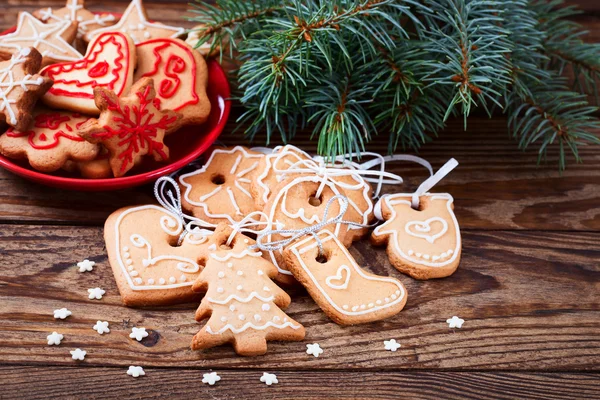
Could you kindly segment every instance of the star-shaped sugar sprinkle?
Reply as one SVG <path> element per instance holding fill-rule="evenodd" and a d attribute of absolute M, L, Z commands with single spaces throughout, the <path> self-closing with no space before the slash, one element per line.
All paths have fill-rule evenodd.
<path fill-rule="evenodd" d="M 118 23 L 111 26 L 97 29 L 90 32 L 85 36 L 90 42 L 95 35 L 110 31 L 118 31 L 126 33 L 131 36 L 135 44 L 151 39 L 170 37 L 175 38 L 182 35 L 186 30 L 181 27 L 175 27 L 166 25 L 159 23 L 152 23 L 148 21 L 147 14 L 141 0 L 132 0 Z"/>
<path fill-rule="evenodd" d="M 51 334 L 47 336 L 48 345 L 60 345 L 61 341 L 64 339 L 64 335 L 61 334 L 56 332 L 52 332 Z"/>
<path fill-rule="evenodd" d="M 274 374 L 266 373 L 265 371 L 259 380 L 269 386 L 273 384 L 277 384 L 278 382 L 277 376 Z"/>
<path fill-rule="evenodd" d="M 323 352 L 323 351 L 318 343 L 315 343 L 311 344 L 307 344 L 306 346 L 307 348 L 306 353 L 315 357 L 319 357 Z"/>
<path fill-rule="evenodd" d="M 32 110 L 38 98 L 44 94 L 52 85 L 52 80 L 38 75 L 42 60 L 40 53 L 36 50 L 27 46 L 11 56 L 10 60 L 0 62 L 0 123 L 4 121 L 19 131 L 27 131 L 33 120 Z"/>
<path fill-rule="evenodd" d="M 169 157 L 169 149 L 164 145 L 163 140 L 166 132 L 177 125 L 182 116 L 171 110 L 160 110 L 155 103 L 156 92 L 152 78 L 144 78 L 133 84 L 127 96 L 119 97 L 112 91 L 101 87 L 94 88 L 94 101 L 100 112 L 99 119 L 92 118 L 80 127 L 79 135 L 88 141 L 94 143 L 102 143 L 109 153 L 109 162 L 115 177 L 120 177 L 141 161 L 142 157 L 146 155 L 152 155 L 155 161 L 166 161 Z"/>
<path fill-rule="evenodd" d="M 66 308 L 62 308 L 60 309 L 54 310 L 54 318 L 57 319 L 64 319 L 72 315 L 72 312 L 70 311 Z"/>
<path fill-rule="evenodd" d="M 145 375 L 145 372 L 141 366 L 129 366 L 129 370 L 128 368 L 127 374 L 135 378 Z"/>
<path fill-rule="evenodd" d="M 464 319 L 462 319 L 456 316 L 454 316 L 451 318 L 446 320 L 449 326 L 449 328 L 462 328 L 463 323 L 465 322 Z"/>
<path fill-rule="evenodd" d="M 55 63 L 59 61 L 75 61 L 80 59 L 84 56 L 68 43 L 76 35 L 76 25 L 66 21 L 62 21 L 55 23 L 44 23 L 37 19 L 32 15 L 26 12 L 20 12 L 17 27 L 14 33 L 0 36 L 0 52 L 13 54 L 27 48 L 32 47 L 38 50 L 44 58 L 44 65 Z"/>
<path fill-rule="evenodd" d="M 88 289 L 89 296 L 89 299 L 102 299 L 103 295 L 106 293 L 105 290 L 102 289 L 98 287 L 90 289 Z"/>
<path fill-rule="evenodd" d="M 211 373 L 207 373 L 203 374 L 202 384 L 203 382 L 212 386 L 213 385 L 217 382 L 221 380 L 221 377 L 215 372 L 209 372 Z"/>
<path fill-rule="evenodd" d="M 70 352 L 73 360 L 80 360 L 80 361 L 84 360 L 85 356 L 86 356 L 87 352 L 78 348 Z"/>
<path fill-rule="evenodd" d="M 79 268 L 79 272 L 88 272 L 92 271 L 94 266 L 95 266 L 95 262 L 87 259 L 77 263 L 77 265 Z"/>
<path fill-rule="evenodd" d="M 391 351 L 393 352 L 398 351 L 396 350 L 402 346 L 394 339 L 389 339 L 391 340 L 385 340 L 384 342 L 384 346 L 385 350 Z"/>
<path fill-rule="evenodd" d="M 110 332 L 109 325 L 108 321 L 101 321 L 99 319 L 93 327 L 93 329 L 97 331 L 100 334 L 108 333 Z"/>
<path fill-rule="evenodd" d="M 138 341 L 140 341 L 144 338 L 148 336 L 149 334 L 144 327 L 141 328 L 133 327 L 129 337 Z"/>

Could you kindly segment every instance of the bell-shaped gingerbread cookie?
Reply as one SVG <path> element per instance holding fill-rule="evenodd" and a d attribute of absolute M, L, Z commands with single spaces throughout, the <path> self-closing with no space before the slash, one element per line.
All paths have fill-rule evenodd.
<path fill-rule="evenodd" d="M 395 278 L 379 276 L 368 272 L 360 267 L 340 240 L 328 230 L 322 230 L 317 235 L 318 239 L 322 245 L 324 254 L 320 255 L 319 243 L 316 238 L 310 235 L 287 247 L 284 251 L 286 265 L 298 281 L 303 284 L 313 299 L 326 314 L 337 323 L 343 325 L 350 325 L 380 320 L 394 315 L 402 310 L 407 300 L 406 290 L 401 282 Z"/>
<path fill-rule="evenodd" d="M 459 226 L 453 210 L 453 197 L 446 193 L 427 193 L 419 196 L 419 209 L 412 208 L 411 199 L 413 194 L 399 194 L 383 196 L 377 204 L 375 211 L 378 218 L 387 221 L 374 230 L 371 237 L 373 243 L 377 245 L 383 245 L 387 243 L 387 253 L 392 264 L 400 271 L 416 279 L 426 279 L 446 277 L 454 273 L 460 263 L 461 249 L 461 238 Z"/>

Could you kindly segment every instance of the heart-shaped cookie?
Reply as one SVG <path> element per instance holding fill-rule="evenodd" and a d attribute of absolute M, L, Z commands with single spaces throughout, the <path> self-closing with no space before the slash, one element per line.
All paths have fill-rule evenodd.
<path fill-rule="evenodd" d="M 317 235 L 323 247 L 324 254 L 319 258 L 319 248 L 317 240 L 311 235 L 291 245 L 284 250 L 285 263 L 294 276 L 307 290 L 313 299 L 327 315 L 337 323 L 343 325 L 349 325 L 379 320 L 392 316 L 401 311 L 407 300 L 406 290 L 400 281 L 394 278 L 378 276 L 368 272 L 360 267 L 340 240 L 330 230 L 321 230 Z"/>
<path fill-rule="evenodd" d="M 87 53 L 83 59 L 73 62 L 67 62 L 51 65 L 43 69 L 40 73 L 43 76 L 53 79 L 54 85 L 41 99 L 50 107 L 75 111 L 93 115 L 98 115 L 99 111 L 94 101 L 94 88 L 101 87 L 113 91 L 119 96 L 126 93 L 132 85 L 134 69 L 136 65 L 136 53 L 134 44 L 130 37 L 120 32 L 110 32 L 99 35 L 89 46 Z"/>
<path fill-rule="evenodd" d="M 182 223 L 176 215 L 157 205 L 145 205 L 141 206 L 123 208 L 110 215 L 105 224 L 104 236 L 110 263 L 124 303 L 129 306 L 163 305 L 187 302 L 197 298 L 191 287 L 193 283 L 200 273 L 211 247 L 212 231 L 200 230 L 186 235 L 178 247 L 177 242 L 184 228 Z"/>

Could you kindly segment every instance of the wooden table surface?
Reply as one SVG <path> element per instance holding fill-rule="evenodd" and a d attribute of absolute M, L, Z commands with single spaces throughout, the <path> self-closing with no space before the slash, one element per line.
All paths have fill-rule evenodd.
<path fill-rule="evenodd" d="M 287 313 L 307 328 L 305 342 L 270 342 L 267 355 L 253 358 L 239 357 L 227 346 L 200 352 L 191 351 L 188 344 L 201 325 L 193 320 L 196 303 L 169 308 L 131 309 L 123 307 L 107 260 L 102 233 L 103 222 L 110 213 L 121 206 L 153 202 L 150 186 L 109 193 L 83 193 L 62 191 L 33 184 L 1 169 L 0 174 L 0 398 L 114 398 L 118 397 L 189 398 L 402 398 L 600 398 L 600 146 L 582 148 L 583 165 L 571 163 L 562 177 L 556 169 L 556 154 L 551 154 L 549 165 L 536 166 L 536 152 L 519 153 L 505 130 L 505 119 L 474 117 L 464 133 L 461 121 L 451 121 L 446 131 L 420 153 L 438 168 L 452 156 L 461 163 L 435 190 L 452 193 L 464 239 L 463 260 L 456 274 L 446 279 L 421 282 L 401 275 L 390 265 L 383 249 L 371 247 L 366 239 L 350 249 L 359 262 L 373 272 L 400 278 L 410 294 L 405 310 L 389 320 L 358 326 L 340 327 L 328 319 L 302 289 L 291 292 L 293 301 Z M 0 28 L 13 25 L 17 11 L 59 5 L 64 2 L 30 0 L 0 4 Z M 178 22 L 187 6 L 176 2 L 169 4 L 147 1 L 150 17 L 169 23 Z M 591 29 L 590 36 L 600 41 L 600 5 L 592 0 L 580 3 L 589 11 L 579 19 Z M 391 170 L 408 178 L 402 190 L 413 189 L 424 177 L 423 169 L 399 163 Z M 88 1 L 89 9 L 121 11 L 127 2 Z M 132 326 L 145 326 L 151 334 L 140 343 L 127 338 Z M 80 274 L 74 264 L 87 257 L 97 262 L 94 272 Z M 223 379 L 213 387 L 201 383 L 203 372 L 217 371 Z M 47 346 L 45 337 L 54 330 L 66 335 L 61 346 Z M 220 139 L 229 144 L 244 143 L 240 137 L 230 134 L 235 124 L 231 121 Z M 276 373 L 280 383 L 269 388 L 258 380 L 263 372 Z M 101 302 L 88 300 L 87 289 L 98 286 L 107 290 Z M 136 380 L 125 373 L 129 365 L 143 365 L 147 375 Z M 111 333 L 100 336 L 92 328 L 96 320 L 110 321 Z M 466 320 L 462 329 L 449 329 L 445 319 L 457 314 Z M 325 350 L 321 358 L 306 355 L 306 344 L 316 342 Z M 84 362 L 73 362 L 68 351 L 79 347 L 89 352 Z M 383 341 L 394 337 L 403 346 L 396 352 L 383 351 Z M 74 313 L 67 320 L 54 320 L 52 310 L 66 307 Z M 315 146 L 304 135 L 292 142 L 311 152 Z M 387 144 L 382 136 L 369 150 L 384 152 Z"/>

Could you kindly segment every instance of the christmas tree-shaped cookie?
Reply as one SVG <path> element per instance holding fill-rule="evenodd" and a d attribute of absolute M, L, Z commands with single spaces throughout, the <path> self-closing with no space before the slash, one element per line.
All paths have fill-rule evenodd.
<path fill-rule="evenodd" d="M 267 352 L 267 340 L 277 340 L 298 341 L 303 339 L 305 335 L 304 327 L 281 311 L 290 304 L 290 297 L 271 280 L 277 275 L 277 268 L 263 257 L 260 250 L 251 248 L 255 241 L 237 232 L 231 242 L 227 244 L 228 239 L 232 233 L 232 228 L 222 222 L 216 229 L 211 239 L 214 245 L 210 250 L 205 267 L 192 287 L 196 291 L 207 291 L 196 313 L 196 320 L 201 321 L 210 318 L 201 330 L 193 339 L 191 347 L 195 350 L 208 348 L 231 342 L 238 354 L 248 356 L 261 355 Z"/>

